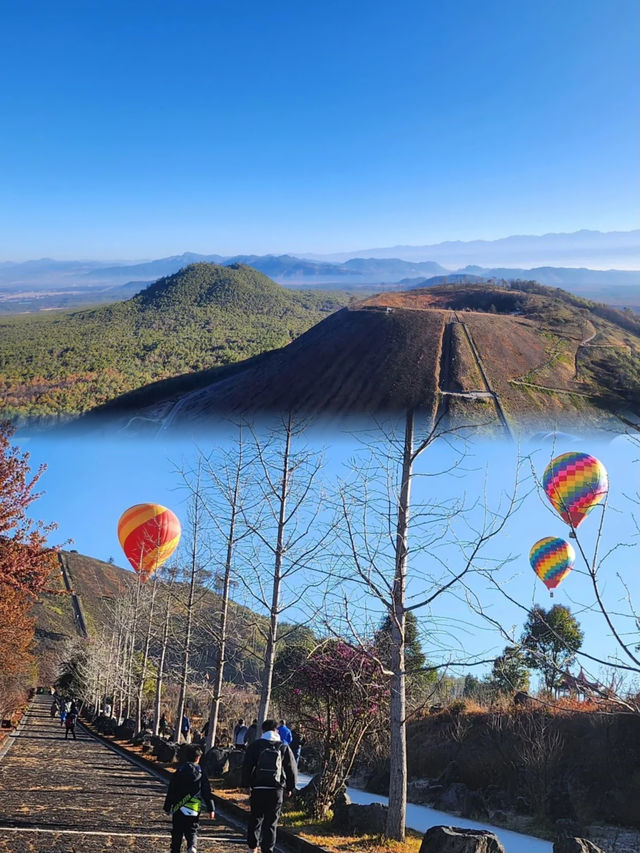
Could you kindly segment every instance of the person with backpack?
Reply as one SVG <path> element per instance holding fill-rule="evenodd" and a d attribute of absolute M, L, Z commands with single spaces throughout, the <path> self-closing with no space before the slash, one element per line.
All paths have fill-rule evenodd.
<path fill-rule="evenodd" d="M 235 749 L 245 749 L 245 740 L 248 730 L 248 728 L 245 723 L 244 719 L 240 719 L 234 729 L 233 736 L 233 744 Z"/>
<path fill-rule="evenodd" d="M 202 809 L 213 820 L 215 816 L 215 809 L 208 777 L 199 764 L 202 751 L 200 746 L 193 744 L 185 748 L 185 755 L 188 760 L 177 768 L 170 781 L 164 804 L 164 811 L 172 816 L 172 832 L 170 853 L 180 853 L 183 836 L 187 844 L 187 853 L 196 853 L 199 818 Z"/>
<path fill-rule="evenodd" d="M 246 752 L 242 770 L 242 787 L 250 790 L 250 806 L 251 810 L 248 828 L 247 841 L 250 853 L 258 853 L 258 846 L 263 853 L 272 853 L 275 849 L 277 825 L 284 798 L 290 796 L 296 786 L 297 774 L 295 759 L 289 745 L 283 743 L 277 730 L 278 721 L 270 719 L 262 723 L 262 736 L 249 745 Z"/>
<path fill-rule="evenodd" d="M 70 705 L 69 709 L 66 713 L 65 722 L 65 740 L 68 738 L 70 731 L 75 741 L 77 739 L 75 730 L 78 714 L 78 710 L 74 701 Z"/>

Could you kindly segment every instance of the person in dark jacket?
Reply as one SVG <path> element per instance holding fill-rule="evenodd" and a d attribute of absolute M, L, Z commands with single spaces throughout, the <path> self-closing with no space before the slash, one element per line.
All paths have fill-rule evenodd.
<path fill-rule="evenodd" d="M 244 739 L 244 743 L 247 747 L 256 740 L 258 736 L 258 728 L 257 719 L 254 719 L 251 724 L 248 728 L 245 734 Z"/>
<path fill-rule="evenodd" d="M 66 714 L 65 721 L 65 740 L 68 738 L 70 731 L 75 741 L 76 739 L 76 724 L 78 716 L 78 710 L 74 701 Z"/>
<path fill-rule="evenodd" d="M 202 770 L 199 763 L 203 751 L 198 745 L 189 745 L 186 756 L 189 760 L 177 768 L 171 779 L 164 804 L 164 812 L 172 815 L 171 853 L 180 853 L 183 836 L 187 843 L 187 853 L 196 853 L 197 836 L 200 812 L 204 811 L 213 820 L 215 816 L 215 809 L 208 777 Z"/>
<path fill-rule="evenodd" d="M 242 787 L 250 790 L 250 804 L 251 810 L 248 828 L 247 841 L 250 853 L 257 853 L 259 845 L 262 853 L 274 853 L 278 820 L 285 795 L 289 797 L 296 786 L 297 776 L 296 763 L 290 747 L 282 741 L 277 730 L 279 723 L 275 720 L 266 720 L 262 725 L 262 737 L 256 740 L 248 746 L 242 770 Z"/>

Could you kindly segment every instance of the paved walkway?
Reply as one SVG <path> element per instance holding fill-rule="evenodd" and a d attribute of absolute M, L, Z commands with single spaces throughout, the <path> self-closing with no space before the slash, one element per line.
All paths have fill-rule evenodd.
<path fill-rule="evenodd" d="M 5 853 L 126 853 L 168 853 L 170 821 L 162 810 L 166 787 L 163 781 L 115 752 L 78 726 L 77 741 L 65 740 L 59 719 L 50 718 L 50 696 L 36 696 L 28 713 L 26 724 L 17 735 L 12 736 L 13 743 L 0 762 L 0 852 Z M 204 818 L 201 823 L 198 848 L 199 853 L 245 853 L 246 845 L 242 836 L 235 830 Z"/>

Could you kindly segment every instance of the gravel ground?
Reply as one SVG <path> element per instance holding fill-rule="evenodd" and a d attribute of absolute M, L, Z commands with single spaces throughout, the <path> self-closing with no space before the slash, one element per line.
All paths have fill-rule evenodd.
<path fill-rule="evenodd" d="M 0 762 L 0 851 L 8 853 L 102 853 L 106 851 L 134 853 L 158 853 L 169 850 L 170 821 L 161 811 L 166 789 L 164 782 L 120 756 L 78 726 L 76 741 L 65 739 L 59 720 L 49 717 L 50 696 L 37 696 L 27 715 L 26 725 L 13 739 L 13 744 Z M 246 845 L 242 836 L 229 827 L 202 819 L 198 848 L 201 853 L 244 853 Z"/>

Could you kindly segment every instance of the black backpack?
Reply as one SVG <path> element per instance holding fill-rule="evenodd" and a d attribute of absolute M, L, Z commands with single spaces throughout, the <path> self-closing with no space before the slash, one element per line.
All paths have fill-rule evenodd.
<path fill-rule="evenodd" d="M 275 788 L 284 787 L 285 783 L 285 774 L 283 764 L 283 756 L 286 745 L 281 742 L 275 742 L 266 741 L 258 755 L 253 775 L 252 787 L 258 787 Z"/>

